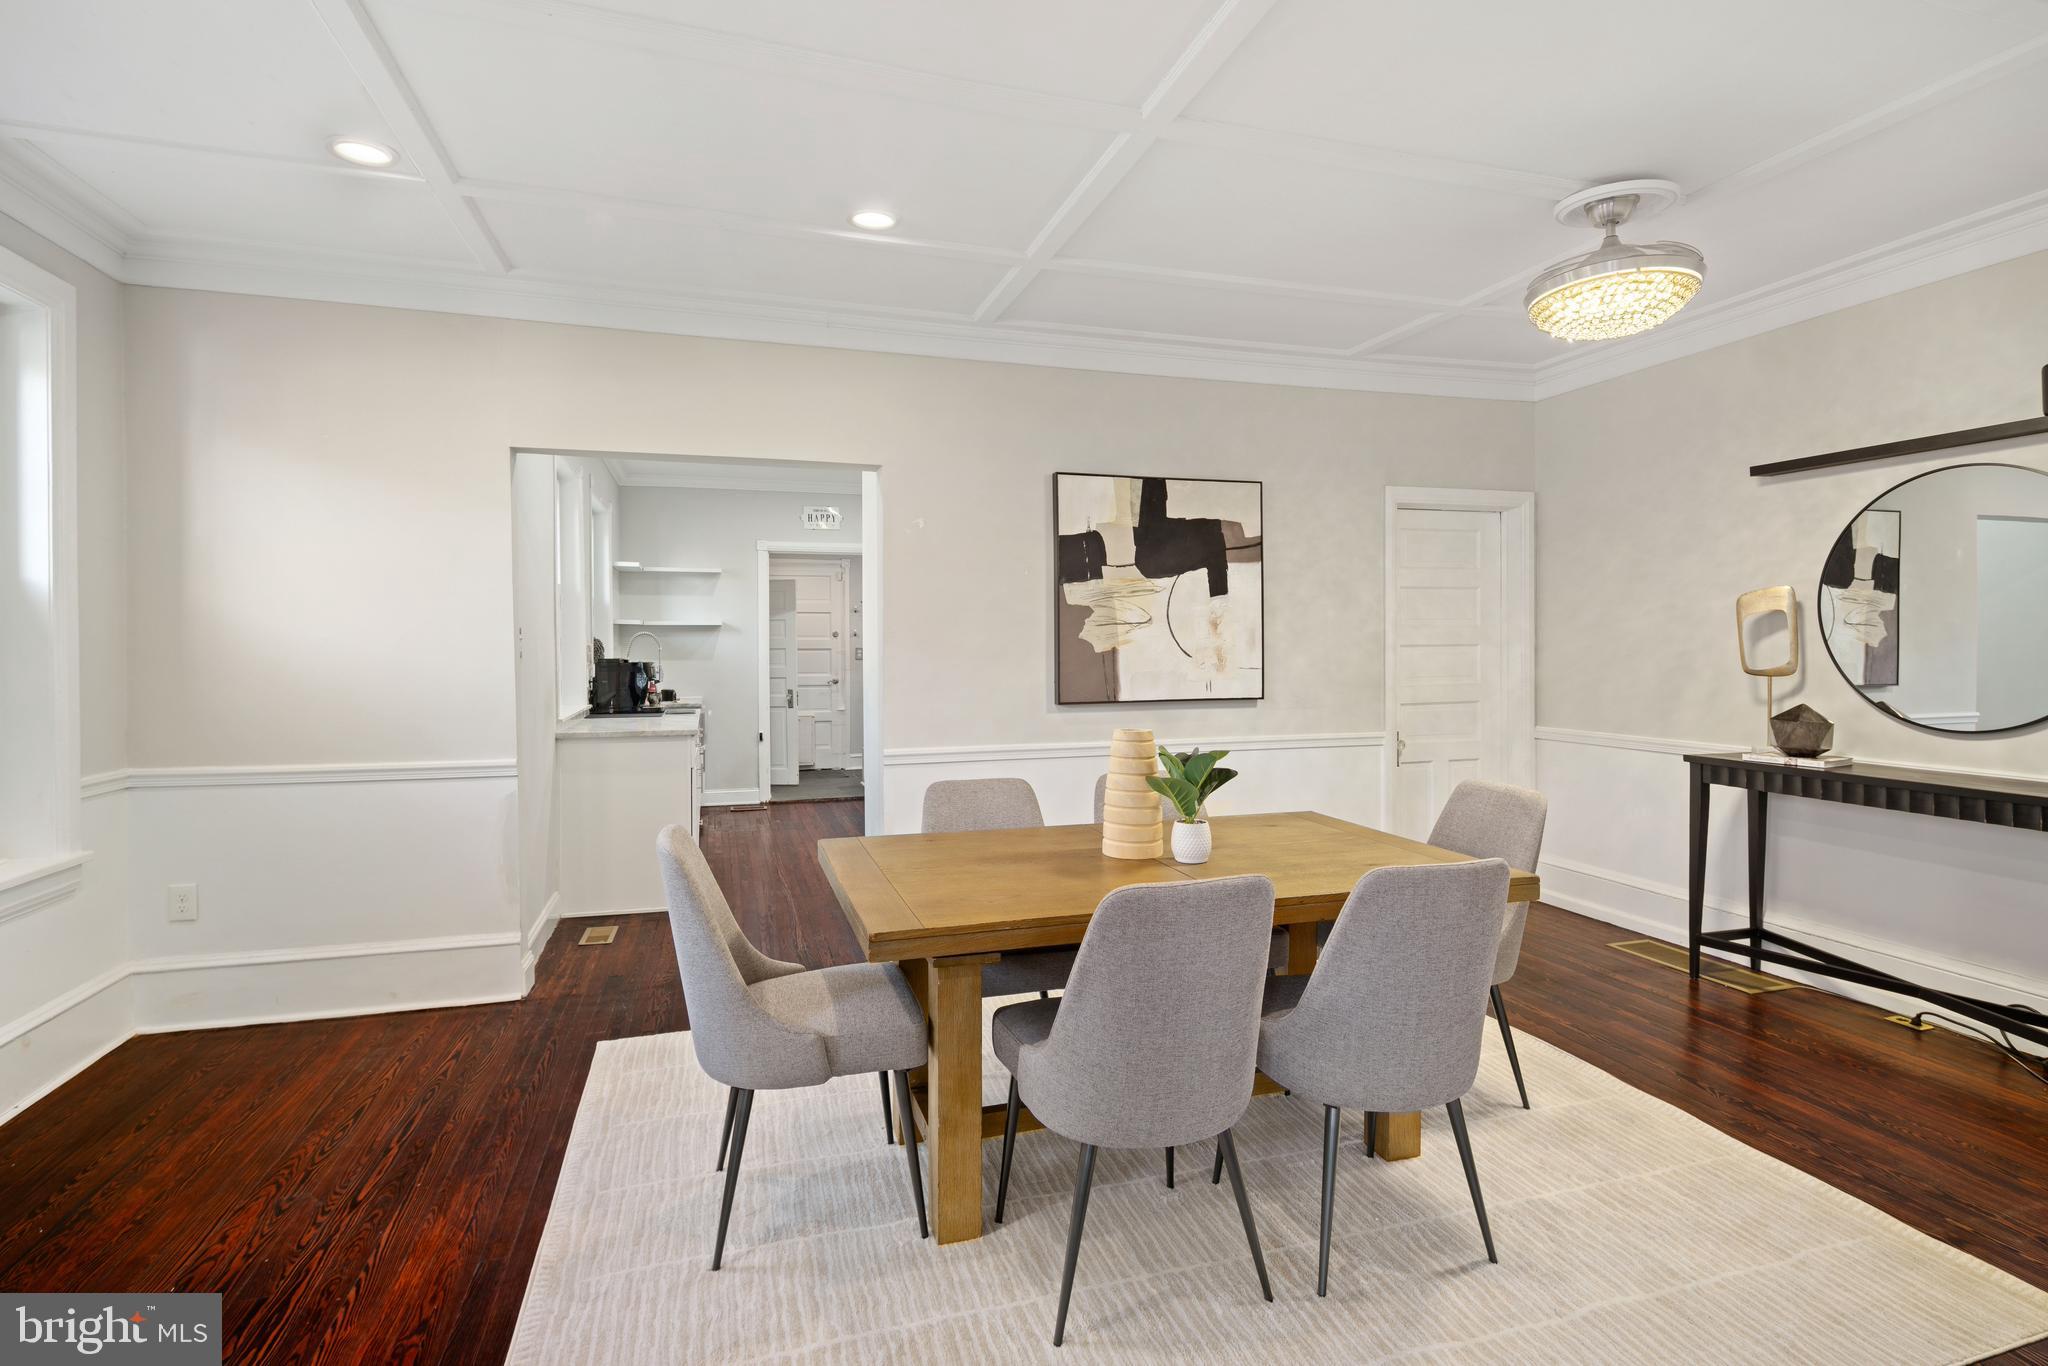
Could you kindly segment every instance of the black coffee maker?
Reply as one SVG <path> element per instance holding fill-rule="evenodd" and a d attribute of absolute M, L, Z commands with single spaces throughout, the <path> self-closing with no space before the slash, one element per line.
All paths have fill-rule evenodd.
<path fill-rule="evenodd" d="M 623 715 L 660 710 L 644 704 L 653 681 L 650 662 L 601 657 L 596 662 L 590 698 L 591 715 Z"/>

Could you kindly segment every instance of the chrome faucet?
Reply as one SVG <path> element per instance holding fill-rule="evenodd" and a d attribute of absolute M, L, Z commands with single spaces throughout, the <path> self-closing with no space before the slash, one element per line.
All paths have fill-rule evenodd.
<path fill-rule="evenodd" d="M 625 657 L 629 660 L 634 643 L 640 638 L 644 636 L 654 641 L 656 656 L 654 661 L 656 682 L 661 681 L 663 674 L 661 658 L 661 647 L 659 637 L 649 631 L 641 630 L 629 638 L 625 651 Z"/>

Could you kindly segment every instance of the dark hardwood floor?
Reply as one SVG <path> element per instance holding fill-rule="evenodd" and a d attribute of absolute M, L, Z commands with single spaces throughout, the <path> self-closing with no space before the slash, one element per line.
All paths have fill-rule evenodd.
<path fill-rule="evenodd" d="M 229 1362 L 499 1362 L 508 1344 L 592 1050 L 598 1040 L 681 1028 L 686 1024 L 664 918 L 633 916 L 610 947 L 577 948 L 582 922 L 565 922 L 544 954 L 534 993 L 521 1003 L 136 1038 L 0 1130 L 0 1286 L 10 1290 L 207 1290 L 225 1295 Z M 1990 1049 L 1950 1034 L 1915 1034 L 1881 1022 L 1875 1011 L 1813 991 L 1746 997 L 1605 948 L 1626 933 L 1553 908 L 1538 907 L 1508 1002 L 1513 1023 L 1974 1255 L 2048 1288 L 2048 1091 Z M 815 840 L 859 831 L 857 802 L 709 814 L 705 850 L 746 930 L 767 953 L 816 965 L 851 960 L 855 948 L 815 863 Z M 1998 1359 L 2048 1366 L 2048 1342 Z M 1541 1106 L 1541 1067 L 1528 1080 Z"/>

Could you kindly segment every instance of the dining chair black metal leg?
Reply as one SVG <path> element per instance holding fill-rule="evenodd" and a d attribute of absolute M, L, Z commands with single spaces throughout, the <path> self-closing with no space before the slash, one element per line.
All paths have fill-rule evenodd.
<path fill-rule="evenodd" d="M 1249 1205 L 1231 1132 L 1226 1130 L 1217 1140 L 1219 1149 L 1225 1159 L 1231 1180 L 1234 1194 L 1265 1300 L 1272 1303 L 1273 1297 L 1252 1212 Z"/>
<path fill-rule="evenodd" d="M 1376 1130 L 1377 1112 L 1367 1112 L 1365 1119 L 1365 1152 L 1368 1157 L 1374 1156 L 1376 1151 Z"/>
<path fill-rule="evenodd" d="M 1169 1189 L 1173 1189 L 1175 1185 L 1175 1148 L 1168 1146 L 1165 1151 L 1166 1159 L 1166 1183 Z"/>
<path fill-rule="evenodd" d="M 1461 1100 L 1452 1100 L 1446 1107 L 1454 1133 L 1485 1245 L 1489 1262 L 1498 1263 L 1470 1146 Z"/>
<path fill-rule="evenodd" d="M 998 1192 L 993 1221 L 999 1225 L 1003 1222 L 1014 1148 L 1020 1112 L 1020 1101 L 1017 1081 L 1013 1075 L 1009 1083 L 1001 1157 Z"/>
<path fill-rule="evenodd" d="M 754 1090 L 735 1088 L 736 1105 L 731 1136 L 730 1151 L 726 1154 L 725 1181 L 711 1267 L 713 1271 L 720 1270 L 733 1200 L 740 1171 Z"/>
<path fill-rule="evenodd" d="M 1491 998 L 1495 1015 L 1507 1053 L 1523 1107 L 1527 1109 L 1531 1108 L 1518 1058 L 1512 1033 L 1500 988 L 1496 985 L 1491 988 Z"/>
<path fill-rule="evenodd" d="M 908 1155 L 909 1173 L 914 1202 L 918 1219 L 921 1239 L 929 1237 L 915 1122 L 910 1103 L 908 1071 L 897 1071 L 894 1076 L 898 1112 L 904 1117 L 905 1149 Z"/>
<path fill-rule="evenodd" d="M 1085 1222 L 1097 1149 L 1094 1145 L 1083 1145 L 1071 1213 L 1053 1343 L 1056 1347 L 1062 1345 L 1080 1243 Z"/>
<path fill-rule="evenodd" d="M 718 1159 L 714 1170 L 724 1170 L 731 1137 L 739 1094 L 738 1088 L 728 1088 L 729 1093 L 722 1128 Z"/>
<path fill-rule="evenodd" d="M 895 1142 L 895 1136 L 890 1094 L 890 1078 L 888 1072 L 878 1072 L 877 1077 L 880 1084 L 885 1127 L 885 1145 Z"/>
<path fill-rule="evenodd" d="M 1220 1141 L 1216 1144 L 1216 1149 L 1212 1174 L 1212 1185 L 1221 1183 L 1224 1160 L 1222 1145 Z"/>
<path fill-rule="evenodd" d="M 1341 1113 L 1337 1107 L 1325 1106 L 1325 1115 L 1317 1293 L 1320 1298 L 1327 1295 L 1328 1276 L 1334 1203 L 1334 1192 Z M 1368 1142 L 1372 1117 L 1368 1115 Z"/>

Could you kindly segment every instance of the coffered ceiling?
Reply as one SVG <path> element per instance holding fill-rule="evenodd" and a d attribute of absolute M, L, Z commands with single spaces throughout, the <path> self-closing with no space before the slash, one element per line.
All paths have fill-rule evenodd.
<path fill-rule="evenodd" d="M 1403 4 L 1342 0 L 466 0 L 0 0 L 0 206 L 129 282 L 325 298 L 710 335 L 1284 383 L 1526 398 L 1561 390 L 2048 245 L 2048 3 L 2043 0 L 1736 0 L 1614 8 L 1591 0 Z M 1623 236 L 1690 240 L 1710 262 L 1705 291 L 1675 322 L 1635 340 L 1568 346 L 1537 333 L 1519 307 L 1529 277 L 1596 239 L 1553 221 L 1553 202 L 1591 184 L 1636 176 L 1677 180 L 1686 200 Z M 337 133 L 370 138 L 401 150 L 389 171 L 357 170 L 324 150 Z M 848 216 L 874 206 L 899 217 L 893 231 L 865 233 Z"/>

